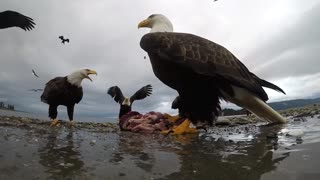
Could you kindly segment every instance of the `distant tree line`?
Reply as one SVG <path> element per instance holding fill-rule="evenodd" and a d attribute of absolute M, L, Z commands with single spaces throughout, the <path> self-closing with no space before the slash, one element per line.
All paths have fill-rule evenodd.
<path fill-rule="evenodd" d="M 242 115 L 246 114 L 246 110 L 244 109 L 237 110 L 226 108 L 227 109 L 223 109 L 221 113 L 223 116 L 238 115 Z"/>
<path fill-rule="evenodd" d="M 0 102 L 0 109 L 4 109 L 15 110 L 15 109 L 14 105 L 10 105 L 10 104 L 7 105 L 6 106 L 4 102 Z"/>

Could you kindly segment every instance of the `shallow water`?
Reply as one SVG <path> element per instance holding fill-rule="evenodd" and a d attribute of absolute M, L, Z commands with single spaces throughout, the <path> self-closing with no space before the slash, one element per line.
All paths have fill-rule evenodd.
<path fill-rule="evenodd" d="M 0 179 L 60 179 L 64 177 L 68 179 L 203 179 L 253 179 L 273 180 L 282 179 L 319 179 L 320 171 L 320 119 L 308 117 L 303 121 L 290 121 L 287 125 L 279 126 L 264 126 L 246 125 L 230 128 L 213 128 L 198 135 L 173 136 L 133 134 L 128 132 L 108 133 L 98 132 L 93 129 L 70 129 L 62 127 L 50 128 L 46 126 L 33 128 L 25 127 L 0 126 Z M 273 137 L 275 133 L 278 138 Z"/>

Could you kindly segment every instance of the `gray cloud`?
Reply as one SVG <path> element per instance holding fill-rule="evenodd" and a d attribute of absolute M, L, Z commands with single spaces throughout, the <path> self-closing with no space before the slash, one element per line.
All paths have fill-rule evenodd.
<path fill-rule="evenodd" d="M 48 1 L 36 0 L 30 1 L 10 0 L 0 1 L 0 7 L 4 10 L 8 9 L 18 11 L 33 18 L 37 24 L 35 29 L 28 33 L 16 28 L 0 30 L 0 100 L 9 103 L 15 104 L 18 109 L 37 113 L 46 116 L 48 106 L 40 101 L 40 93 L 31 92 L 26 90 L 33 88 L 43 88 L 47 81 L 57 76 L 64 76 L 80 68 L 90 68 L 98 71 L 98 76 L 93 78 L 93 82 L 83 81 L 84 96 L 80 104 L 75 107 L 75 119 L 84 119 L 84 117 L 114 117 L 118 115 L 119 107 L 106 92 L 108 87 L 118 85 L 125 95 L 131 95 L 141 87 L 147 84 L 153 84 L 153 95 L 142 101 L 136 101 L 133 106 L 134 110 L 145 112 L 153 110 L 177 113 L 169 108 L 177 93 L 160 82 L 153 74 L 149 60 L 142 57 L 147 55 L 139 46 L 140 37 L 150 30 L 144 29 L 137 30 L 137 23 L 153 13 L 163 13 L 171 19 L 176 31 L 193 33 L 210 39 L 228 48 L 256 74 L 279 85 L 289 94 L 285 96 L 268 90 L 271 101 L 300 97 L 311 97 L 319 95 L 318 53 L 320 43 L 318 34 L 319 4 L 316 0 L 310 0 L 307 4 L 297 0 L 271 1 L 259 2 L 252 0 L 235 1 L 223 0 L 216 2 L 209 0 L 200 1 L 192 0 L 171 0 L 153 1 L 137 0 L 133 1 L 115 0 L 105 1 L 101 0 L 93 1 L 84 0 L 72 1 Z M 71 39 L 69 44 L 61 45 L 58 35 L 63 35 Z M 41 78 L 35 78 L 31 73 L 33 68 Z M 60 107 L 62 117 L 66 117 L 65 108 Z M 232 106 L 224 102 L 222 106 Z"/>

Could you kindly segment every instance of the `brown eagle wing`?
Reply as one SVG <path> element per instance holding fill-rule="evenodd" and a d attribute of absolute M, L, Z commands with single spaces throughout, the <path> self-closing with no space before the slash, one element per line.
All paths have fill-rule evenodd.
<path fill-rule="evenodd" d="M 9 11 L 0 12 L 0 29 L 3 28 L 15 27 L 19 27 L 26 31 L 29 31 L 33 29 L 36 24 L 34 23 L 33 19 L 27 16 L 21 14 L 17 12 L 8 10 Z"/>
<path fill-rule="evenodd" d="M 206 39 L 195 35 L 184 33 L 158 32 L 156 33 L 149 33 L 143 36 L 140 42 L 140 45 L 146 52 L 155 54 L 159 56 L 164 60 L 167 60 L 181 65 L 191 69 L 195 72 L 203 75 L 221 78 L 228 81 L 229 83 L 246 89 L 253 93 L 265 101 L 269 99 L 262 87 L 255 78 L 253 78 L 250 72 L 232 53 L 222 46 Z"/>
<path fill-rule="evenodd" d="M 133 102 L 135 100 L 140 100 L 146 98 L 146 97 L 151 95 L 152 93 L 152 87 L 149 83 L 149 85 L 147 85 L 139 89 L 135 94 L 130 97 L 130 101 Z"/>
<path fill-rule="evenodd" d="M 116 102 L 121 104 L 125 98 L 122 93 L 121 89 L 117 86 L 113 86 L 109 88 L 107 92 Z"/>

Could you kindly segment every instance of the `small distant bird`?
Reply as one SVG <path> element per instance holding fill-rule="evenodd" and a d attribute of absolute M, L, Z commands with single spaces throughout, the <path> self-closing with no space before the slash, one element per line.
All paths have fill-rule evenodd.
<path fill-rule="evenodd" d="M 33 69 L 32 68 L 32 73 L 35 77 L 39 78 L 39 77 Z"/>
<path fill-rule="evenodd" d="M 123 96 L 121 89 L 117 86 L 113 86 L 109 88 L 107 92 L 116 102 L 120 104 L 120 107 L 119 118 L 123 115 L 131 111 L 132 107 L 132 103 L 136 100 L 141 100 L 152 94 L 152 86 L 150 85 L 146 85 L 140 89 L 133 95 L 130 98 L 128 97 Z"/>
<path fill-rule="evenodd" d="M 36 92 L 39 91 L 43 91 L 43 89 L 31 89 L 27 91 L 32 91 Z"/>
<path fill-rule="evenodd" d="M 59 39 L 61 39 L 63 44 L 65 44 L 65 42 L 68 42 L 69 44 L 69 39 L 64 39 L 64 36 L 59 36 Z"/>
<path fill-rule="evenodd" d="M 25 16 L 17 12 L 13 11 L 7 10 L 8 11 L 0 12 L 0 29 L 2 29 L 14 27 L 19 27 L 24 30 L 27 31 L 31 31 L 29 30 L 33 29 L 36 24 L 34 23 L 32 18 Z"/>

